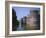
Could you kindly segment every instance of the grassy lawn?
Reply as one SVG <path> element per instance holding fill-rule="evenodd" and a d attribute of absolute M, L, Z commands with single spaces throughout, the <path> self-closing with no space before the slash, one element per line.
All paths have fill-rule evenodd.
<path fill-rule="evenodd" d="M 31 25 L 27 24 L 26 24 L 24 27 L 24 30 L 34 30 L 36 28 Z"/>

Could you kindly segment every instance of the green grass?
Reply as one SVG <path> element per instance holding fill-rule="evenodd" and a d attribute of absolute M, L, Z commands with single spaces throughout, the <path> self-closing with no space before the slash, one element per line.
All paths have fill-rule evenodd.
<path fill-rule="evenodd" d="M 34 30 L 34 27 L 29 25 L 30 24 L 26 24 L 24 27 L 24 30 Z"/>

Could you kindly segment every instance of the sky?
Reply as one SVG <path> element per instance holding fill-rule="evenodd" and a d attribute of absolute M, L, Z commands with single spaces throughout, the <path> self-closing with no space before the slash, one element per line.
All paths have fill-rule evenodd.
<path fill-rule="evenodd" d="M 31 13 L 30 12 L 30 11 L 35 10 L 39 10 L 39 8 L 35 8 L 27 7 L 12 7 L 16 12 L 17 19 L 20 20 L 22 18 L 24 17 L 22 16 L 26 16 Z"/>

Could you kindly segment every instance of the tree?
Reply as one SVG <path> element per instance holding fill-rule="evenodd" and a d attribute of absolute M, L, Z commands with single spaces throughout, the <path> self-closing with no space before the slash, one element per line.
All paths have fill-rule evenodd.
<path fill-rule="evenodd" d="M 12 31 L 13 31 L 17 30 L 18 24 L 19 26 L 19 21 L 17 19 L 16 13 L 12 7 Z"/>

